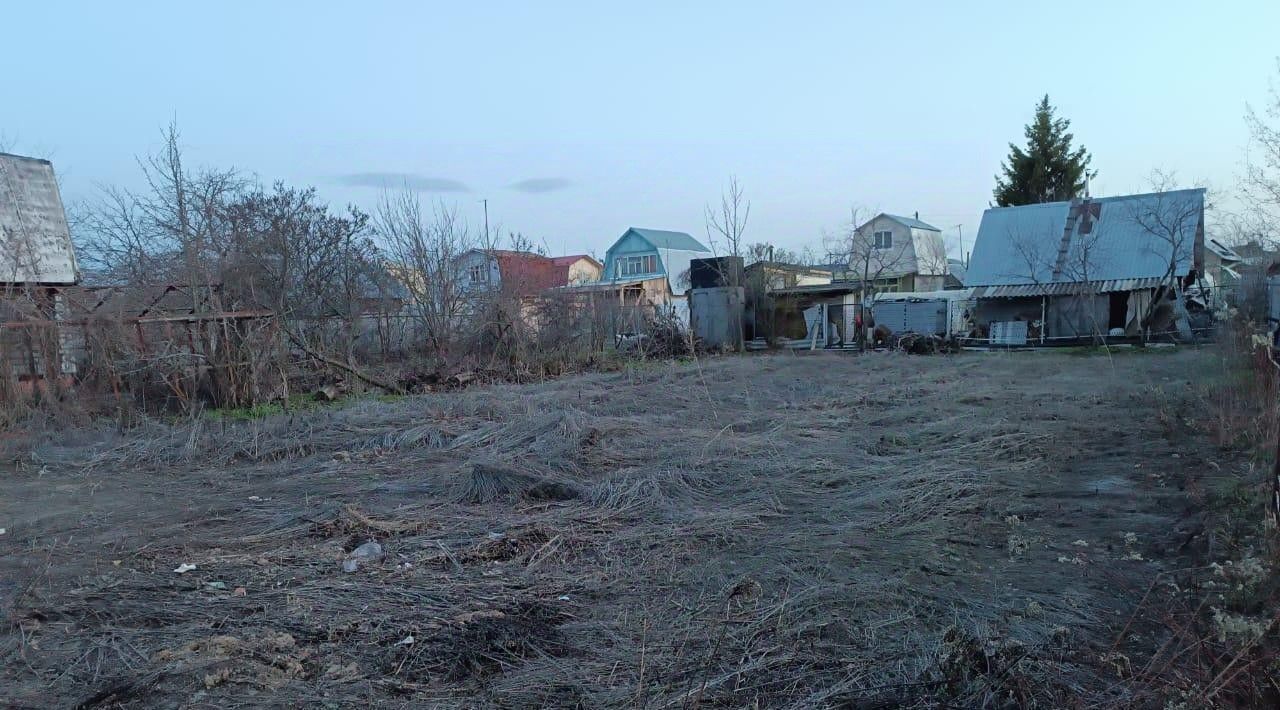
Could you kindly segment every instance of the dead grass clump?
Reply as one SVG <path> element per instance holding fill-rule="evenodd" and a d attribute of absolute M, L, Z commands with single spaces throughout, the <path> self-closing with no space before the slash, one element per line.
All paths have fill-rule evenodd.
<path fill-rule="evenodd" d="M 445 431 L 433 424 L 423 424 L 398 431 L 389 432 L 368 442 L 364 448 L 397 451 L 418 447 L 433 449 L 444 449 L 455 439 L 455 435 Z"/>
<path fill-rule="evenodd" d="M 1014 639 L 984 638 L 953 625 L 944 634 L 934 673 L 940 675 L 934 700 L 948 707 L 1016 708 L 1035 707 L 1051 699 L 1065 702 L 1075 696 L 1062 682 L 1063 663 L 1071 659 L 1072 653 L 1068 647 L 1069 633 L 1064 629 L 1054 634 L 1045 643 L 1027 644 Z"/>
<path fill-rule="evenodd" d="M 272 690 L 278 689 L 292 680 L 306 676 L 305 663 L 311 658 L 308 649 L 298 647 L 293 636 L 282 632 L 266 631 L 259 635 L 246 637 L 223 635 L 194 640 L 174 648 L 164 649 L 155 654 L 152 660 L 163 667 L 167 673 L 178 675 L 194 674 L 206 690 L 225 684 L 246 683 Z"/>
<path fill-rule="evenodd" d="M 567 501 L 580 497 L 580 491 L 572 484 L 547 477 L 522 472 L 496 465 L 477 462 L 466 463 L 460 473 L 455 499 L 465 503 L 480 504 L 503 500 L 509 501 L 520 499 L 535 501 Z"/>
<path fill-rule="evenodd" d="M 486 539 L 461 555 L 461 560 L 465 562 L 504 562 L 531 556 L 548 544 L 554 538 L 549 532 L 541 527 L 534 526 L 503 533 L 490 533 Z"/>
<path fill-rule="evenodd" d="M 707 477 L 681 470 L 664 470 L 644 472 L 622 470 L 591 487 L 587 498 L 595 506 L 628 513 L 666 513 L 705 501 L 713 489 L 712 483 Z"/>
<path fill-rule="evenodd" d="M 563 657 L 573 651 L 559 628 L 569 617 L 563 612 L 539 601 L 522 601 L 505 607 L 481 609 L 455 615 L 424 639 L 391 647 L 387 660 L 388 671 L 412 679 L 431 680 L 436 678 L 454 682 L 470 679 L 482 679 L 516 665 L 528 658 Z"/>
<path fill-rule="evenodd" d="M 369 516 L 353 505 L 347 505 L 343 509 L 339 518 L 341 522 L 343 531 L 362 535 L 369 537 L 415 533 L 434 528 L 438 528 L 439 524 L 431 521 L 417 520 L 400 520 L 380 519 Z"/>

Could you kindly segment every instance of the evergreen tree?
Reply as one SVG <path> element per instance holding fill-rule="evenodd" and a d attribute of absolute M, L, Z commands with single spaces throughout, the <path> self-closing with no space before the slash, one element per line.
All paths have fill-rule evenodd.
<path fill-rule="evenodd" d="M 1088 171 L 1091 157 L 1084 147 L 1072 148 L 1073 133 L 1068 132 L 1070 121 L 1064 118 L 1056 118 L 1047 94 L 1037 106 L 1034 121 L 1025 127 L 1026 149 L 1010 144 L 1010 155 L 1002 166 L 1003 176 L 998 176 L 994 196 L 997 205 L 1002 207 L 1068 200 L 1081 195 L 1085 192 L 1086 179 L 1097 175 Z"/>

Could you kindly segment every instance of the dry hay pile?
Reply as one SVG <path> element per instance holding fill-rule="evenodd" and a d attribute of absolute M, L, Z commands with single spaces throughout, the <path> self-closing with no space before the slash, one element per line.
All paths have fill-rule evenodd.
<path fill-rule="evenodd" d="M 1006 407 L 1046 394 L 1077 403 L 1114 385 L 1082 379 L 1066 387 L 1041 374 L 991 375 L 986 361 L 877 354 L 855 359 L 773 357 L 728 359 L 692 366 L 649 366 L 535 386 L 509 386 L 374 402 L 239 425 L 160 427 L 94 447 L 45 448 L 41 464 L 100 478 L 126 468 L 142 472 L 158 499 L 133 511 L 109 554 L 120 561 L 75 579 L 75 593 L 57 592 L 56 571 L 34 582 L 13 610 L 25 630 L 13 647 L 31 666 L 10 663 L 0 679 L 18 703 L 54 697 L 99 704 L 209 701 L 224 707 L 272 702 L 417 702 L 450 706 L 726 706 L 815 707 L 1055 702 L 1106 687 L 1055 629 L 1096 625 L 1101 611 L 1088 597 L 1037 581 L 1039 561 L 1012 556 L 1006 546 L 1013 493 L 1050 472 L 1060 451 L 1052 418 Z M 379 541 L 387 556 L 346 575 L 338 562 L 367 539 Z M 197 512 L 162 496 L 198 497 Z M 169 570 L 187 559 L 198 569 L 180 576 Z M 260 640 L 289 636 L 287 650 Z M 254 651 L 214 653 L 220 643 Z M 975 418 L 973 401 L 983 402 L 988 416 Z"/>

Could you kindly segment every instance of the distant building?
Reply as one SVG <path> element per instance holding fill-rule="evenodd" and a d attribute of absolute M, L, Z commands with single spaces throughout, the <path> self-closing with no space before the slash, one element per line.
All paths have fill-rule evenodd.
<path fill-rule="evenodd" d="M 565 284 L 573 286 L 599 281 L 603 272 L 603 265 L 593 257 L 585 254 L 578 254 L 555 257 L 551 258 L 556 266 L 565 270 Z"/>
<path fill-rule="evenodd" d="M 1240 267 L 1245 264 L 1243 257 L 1232 248 L 1213 238 L 1205 238 L 1203 273 L 1209 287 L 1214 287 L 1223 291 L 1229 291 L 1237 285 L 1241 278 Z"/>
<path fill-rule="evenodd" d="M 79 282 L 80 275 L 65 213 L 52 164 L 46 160 L 0 153 L 0 286 L 11 287 L 16 285 L 37 286 L 73 285 Z"/>
<path fill-rule="evenodd" d="M 536 296 L 551 289 L 568 285 L 573 266 L 584 257 L 572 257 L 573 261 L 559 264 L 556 259 L 532 252 L 497 249 L 471 249 L 458 258 L 458 268 L 463 290 L 473 293 L 485 292 L 526 298 Z"/>
<path fill-rule="evenodd" d="M 581 290 L 612 293 L 622 305 L 667 306 L 682 314 L 687 314 L 686 294 L 689 289 L 689 271 L 692 260 L 712 256 L 711 251 L 687 233 L 634 227 L 627 230 L 607 251 L 600 281 L 580 286 Z"/>
<path fill-rule="evenodd" d="M 759 261 L 748 265 L 745 270 L 745 279 L 749 288 L 757 288 L 764 293 L 783 288 L 831 283 L 833 277 L 831 270 L 816 266 L 806 266 L 770 261 Z"/>
<path fill-rule="evenodd" d="M 793 300 L 776 296 L 775 292 L 789 288 L 826 285 L 832 282 L 832 272 L 826 269 L 771 261 L 760 261 L 748 265 L 745 270 L 745 296 L 744 331 L 746 340 L 762 339 L 769 341 L 790 337 L 801 338 L 805 332 L 803 315 Z"/>
<path fill-rule="evenodd" d="M 832 282 L 861 281 L 864 277 L 872 280 L 871 289 L 877 292 L 929 291 L 942 289 L 948 272 L 946 250 L 940 229 L 913 217 L 882 213 L 856 228 L 860 238 L 876 251 L 870 255 L 871 265 L 845 262 L 817 265 L 816 268 L 832 272 Z"/>
<path fill-rule="evenodd" d="M 1189 335 L 1187 290 L 1201 284 L 1206 262 L 1204 232 L 1204 189 L 1190 189 L 1147 194 L 1097 198 L 988 209 L 984 214 L 965 279 L 976 300 L 975 323 L 983 329 L 995 323 L 1022 322 L 1030 339 L 1093 338 L 1119 332 L 1131 336 L 1172 326 Z"/>
<path fill-rule="evenodd" d="M 0 153 L 0 357 L 3 374 L 27 381 L 60 377 L 74 372 L 73 360 L 66 356 L 65 333 L 49 324 L 65 319 L 66 304 L 58 288 L 78 284 L 80 274 L 66 216 L 52 164 L 46 160 Z"/>
<path fill-rule="evenodd" d="M 965 263 L 958 259 L 947 259 L 947 275 L 944 281 L 943 290 L 954 290 L 964 288 L 966 281 L 967 271 L 967 267 Z"/>

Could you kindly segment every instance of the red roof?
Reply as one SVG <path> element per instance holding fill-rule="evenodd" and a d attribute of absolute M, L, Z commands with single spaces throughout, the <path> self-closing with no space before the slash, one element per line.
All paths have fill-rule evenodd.
<path fill-rule="evenodd" d="M 502 288 L 505 292 L 521 296 L 529 296 L 536 295 L 546 290 L 567 284 L 567 267 L 558 266 L 554 260 L 548 257 L 532 253 L 507 250 L 494 250 L 493 254 L 498 263 Z"/>
<path fill-rule="evenodd" d="M 557 266 L 568 267 L 580 260 L 587 259 L 597 266 L 600 266 L 599 262 L 588 254 L 575 254 L 556 257 L 551 258 Z"/>

